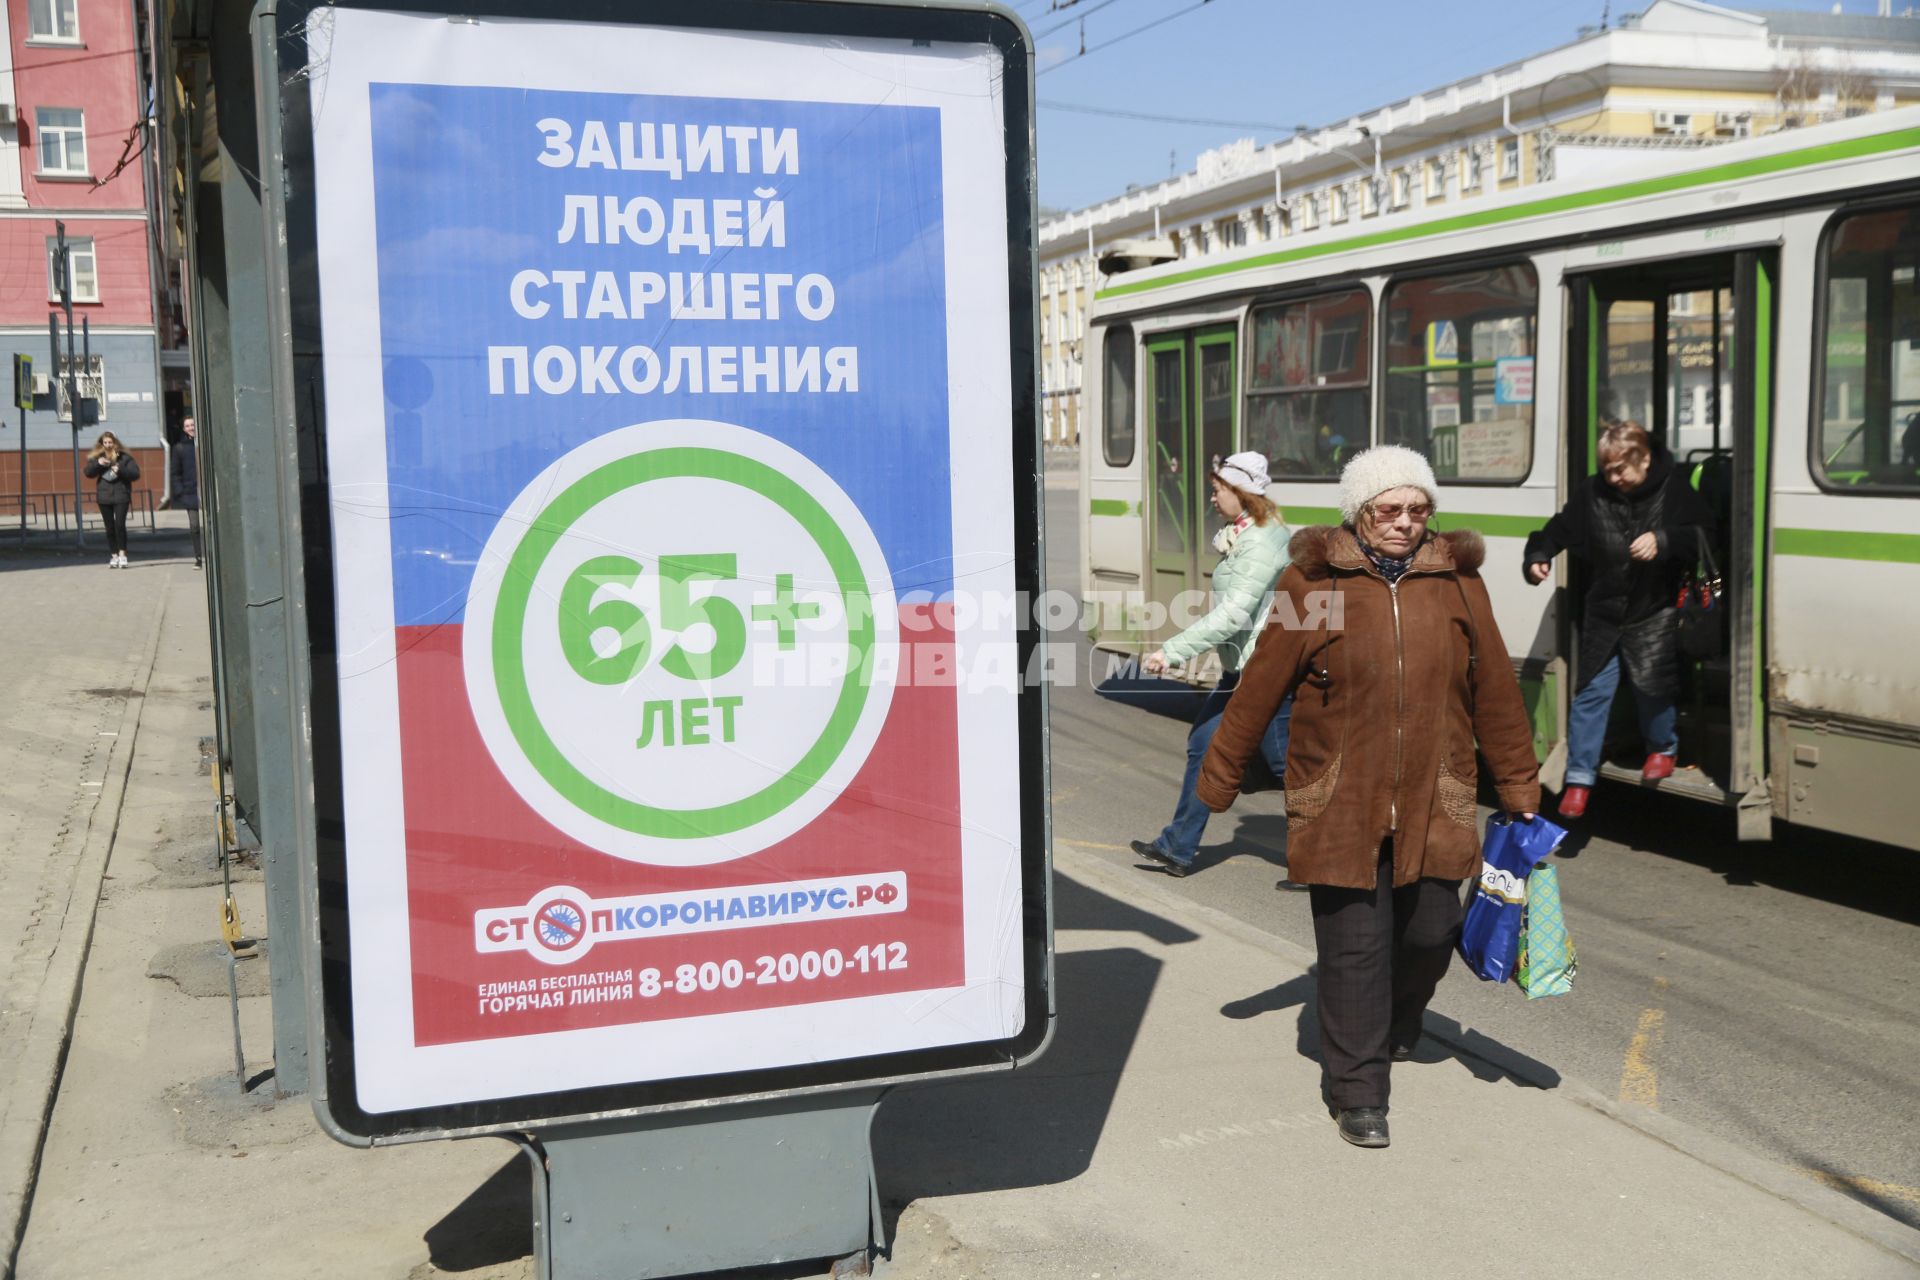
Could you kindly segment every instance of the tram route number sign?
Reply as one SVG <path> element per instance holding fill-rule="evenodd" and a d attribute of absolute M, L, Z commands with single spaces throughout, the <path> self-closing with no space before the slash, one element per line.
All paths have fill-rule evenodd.
<path fill-rule="evenodd" d="M 1020 731 L 1021 683 L 1003 678 L 1020 639 L 1009 612 L 965 607 L 1016 587 L 1014 386 L 1007 227 L 1025 225 L 1007 176 L 1005 44 L 446 18 L 340 7 L 308 23 L 302 125 L 311 144 L 314 278 L 320 308 L 340 754 L 317 794 L 323 822 L 337 816 L 349 943 L 337 1005 L 349 1129 L 511 1099 L 530 1116 L 565 1108 L 542 1097 L 1015 1042 L 1032 1035 L 1026 824 L 1039 743 Z"/>

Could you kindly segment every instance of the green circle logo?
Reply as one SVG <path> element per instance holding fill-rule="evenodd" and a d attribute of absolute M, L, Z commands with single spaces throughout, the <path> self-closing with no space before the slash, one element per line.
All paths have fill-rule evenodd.
<path fill-rule="evenodd" d="M 645 861 L 708 861 L 741 856 L 791 833 L 830 804 L 871 748 L 892 689 L 874 657 L 898 641 L 891 601 L 884 561 L 858 510 L 817 468 L 775 441 L 722 423 L 697 433 L 628 428 L 614 437 L 644 432 L 655 446 L 616 450 L 610 436 L 581 447 L 534 482 L 497 529 L 468 601 L 467 682 L 482 734 L 510 782 L 554 825 L 606 851 Z M 751 438 L 751 451 L 658 439 L 717 434 Z M 796 604 L 792 574 L 770 572 L 790 560 L 804 562 L 808 601 Z M 826 613 L 833 626 L 796 646 L 797 621 Z M 795 649 L 803 669 L 740 661 Z M 612 537 L 624 537 L 632 555 L 607 555 Z M 757 735 L 734 738 L 735 712 Z M 767 599 L 776 580 L 780 605 L 741 602 Z M 617 751 L 605 721 L 625 730 Z M 766 572 L 735 573 L 740 560 Z M 688 579 L 711 594 L 694 599 Z M 726 709 L 724 742 L 715 708 Z M 544 638 L 557 627 L 562 649 Z"/>

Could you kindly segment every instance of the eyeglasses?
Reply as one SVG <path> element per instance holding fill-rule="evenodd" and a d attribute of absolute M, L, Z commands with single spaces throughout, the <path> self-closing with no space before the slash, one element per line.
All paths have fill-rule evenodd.
<path fill-rule="evenodd" d="M 1427 521 L 1433 514 L 1436 508 L 1430 503 L 1417 503 L 1415 504 L 1379 504 L 1371 507 L 1372 513 L 1377 520 L 1388 522 L 1396 520 L 1404 513 L 1414 521 Z"/>

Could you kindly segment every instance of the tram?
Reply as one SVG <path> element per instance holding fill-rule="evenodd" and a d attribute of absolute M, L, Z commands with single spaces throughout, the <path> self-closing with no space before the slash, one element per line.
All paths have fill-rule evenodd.
<path fill-rule="evenodd" d="M 1729 632 L 1724 658 L 1689 666 L 1681 703 L 1681 770 L 1658 786 L 1736 809 L 1742 838 L 1766 839 L 1775 819 L 1920 849 L 1920 826 L 1905 803 L 1920 766 L 1920 107 L 1902 109 L 1649 160 L 1634 180 L 1530 188 L 1352 221 L 1203 261 L 1172 262 L 1108 277 L 1090 312 L 1081 459 L 1083 595 L 1098 606 L 1097 646 L 1117 654 L 1145 654 L 1178 629 L 1181 593 L 1204 591 L 1213 565 L 1205 478 L 1214 459 L 1247 448 L 1268 455 L 1275 499 L 1291 527 L 1338 522 L 1336 480 L 1345 458 L 1372 443 L 1399 442 L 1427 453 L 1443 486 L 1435 528 L 1473 527 L 1487 537 L 1487 584 L 1531 713 L 1544 781 L 1561 784 L 1581 595 L 1578 567 L 1562 557 L 1545 586 L 1523 582 L 1522 544 L 1596 467 L 1594 441 L 1602 417 L 1634 418 L 1667 445 L 1716 509 Z M 1603 775 L 1639 784 L 1638 754 L 1603 765 Z"/>

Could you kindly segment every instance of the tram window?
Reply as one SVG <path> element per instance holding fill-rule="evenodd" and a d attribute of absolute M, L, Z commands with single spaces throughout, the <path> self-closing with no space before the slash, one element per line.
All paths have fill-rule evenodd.
<path fill-rule="evenodd" d="M 1366 289 L 1357 289 L 1255 309 L 1252 321 L 1252 357 L 1247 399 L 1245 446 L 1267 455 L 1271 474 L 1278 478 L 1307 479 L 1337 477 L 1348 456 L 1368 445 L 1371 299 Z"/>
<path fill-rule="evenodd" d="M 1131 463 L 1135 452 L 1135 346 L 1132 331 L 1125 327 L 1107 330 L 1103 341 L 1104 359 L 1104 406 L 1102 435 L 1104 460 L 1109 467 L 1125 467 Z"/>
<path fill-rule="evenodd" d="M 1920 294 L 1916 294 L 1916 270 L 1920 268 L 1920 205 L 1846 217 L 1831 228 L 1826 243 L 1825 341 L 1817 352 L 1821 371 L 1815 474 L 1834 492 L 1855 492 L 1894 489 L 1920 492 Z"/>
<path fill-rule="evenodd" d="M 1523 263 L 1453 275 L 1396 282 L 1387 291 L 1386 407 L 1382 438 L 1426 453 L 1440 479 L 1482 483 L 1518 482 L 1530 468 L 1535 371 L 1537 278 L 1531 265 Z"/>

